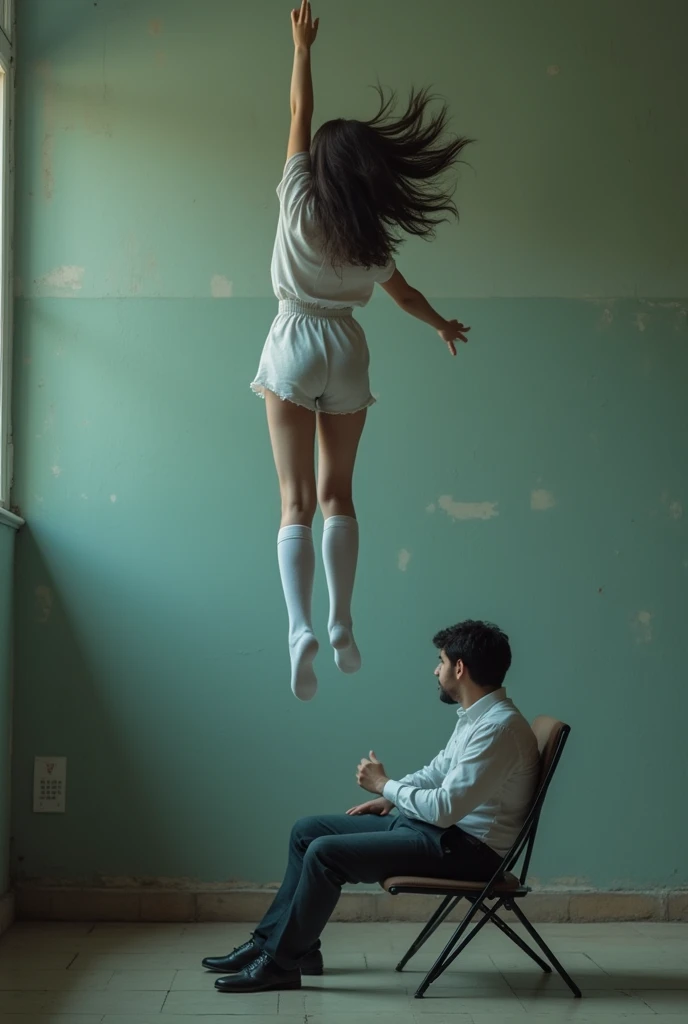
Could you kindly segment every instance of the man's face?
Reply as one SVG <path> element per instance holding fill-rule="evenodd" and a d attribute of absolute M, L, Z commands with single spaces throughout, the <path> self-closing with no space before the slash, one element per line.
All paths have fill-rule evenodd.
<path fill-rule="evenodd" d="M 439 662 L 435 670 L 434 674 L 438 680 L 439 686 L 439 695 L 442 702 L 449 704 L 455 704 L 459 701 L 452 695 L 456 692 L 457 678 L 457 671 L 458 665 L 452 666 L 443 649 L 440 653 Z"/>

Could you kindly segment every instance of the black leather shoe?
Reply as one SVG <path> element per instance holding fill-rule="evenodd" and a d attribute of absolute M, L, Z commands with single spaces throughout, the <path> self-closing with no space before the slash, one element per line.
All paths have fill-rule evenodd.
<path fill-rule="evenodd" d="M 255 945 L 252 938 L 241 946 L 236 948 L 228 955 L 221 957 L 207 957 L 203 959 L 202 966 L 207 970 L 220 973 L 238 973 L 255 960 L 260 952 Z"/>
<path fill-rule="evenodd" d="M 239 973 L 218 979 L 215 983 L 216 990 L 223 992 L 258 992 L 263 991 L 301 989 L 301 973 L 299 969 L 286 970 L 279 967 L 266 953 L 261 953 L 256 959 Z"/>
<path fill-rule="evenodd" d="M 205 969 L 213 972 L 225 974 L 238 973 L 255 960 L 261 954 L 252 939 L 224 957 L 207 957 L 202 961 L 202 965 Z M 324 966 L 321 952 L 317 950 L 305 956 L 299 965 L 301 974 L 305 976 L 321 976 L 324 972 Z"/>

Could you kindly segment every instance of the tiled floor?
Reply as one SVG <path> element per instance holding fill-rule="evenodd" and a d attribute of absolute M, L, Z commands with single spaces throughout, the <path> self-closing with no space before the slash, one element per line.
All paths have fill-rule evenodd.
<path fill-rule="evenodd" d="M 552 1022 L 572 1019 L 599 1024 L 675 1024 L 688 1019 L 688 924 L 543 925 L 540 930 L 583 990 L 583 1000 L 574 1000 L 556 975 L 547 976 L 495 929 L 489 925 L 421 1001 L 413 998 L 414 990 L 448 932 L 445 927 L 404 971 L 396 974 L 393 967 L 420 927 L 412 924 L 332 924 L 324 934 L 325 977 L 305 979 L 302 991 L 236 996 L 215 992 L 214 977 L 200 969 L 201 956 L 223 954 L 246 939 L 250 926 L 233 924 L 159 925 L 18 924 L 0 940 L 0 1024 L 230 1024 L 243 1018 L 247 1024 L 452 1024 L 510 1024 L 530 1020 Z"/>

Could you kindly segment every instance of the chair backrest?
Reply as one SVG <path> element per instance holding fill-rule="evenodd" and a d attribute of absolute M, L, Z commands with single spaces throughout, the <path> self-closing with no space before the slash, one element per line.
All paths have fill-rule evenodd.
<path fill-rule="evenodd" d="M 542 808 L 547 792 L 570 732 L 570 726 L 556 719 L 546 716 L 539 716 L 533 722 L 531 727 L 536 737 L 540 754 L 540 770 L 530 809 L 520 833 L 511 849 L 504 859 L 502 871 L 511 871 L 523 854 L 525 855 L 519 875 L 520 882 L 525 883 L 530 862 Z"/>

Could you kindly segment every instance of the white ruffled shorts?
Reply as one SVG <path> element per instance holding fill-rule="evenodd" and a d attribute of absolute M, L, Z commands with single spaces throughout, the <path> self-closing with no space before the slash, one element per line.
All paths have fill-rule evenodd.
<path fill-rule="evenodd" d="M 256 378 L 251 385 L 253 391 L 263 397 L 266 389 L 282 399 L 316 412 L 336 414 L 349 414 L 363 410 L 375 402 L 369 388 L 369 351 L 364 331 L 354 318 L 352 307 L 333 309 L 291 300 L 282 300 L 264 346 Z"/>

